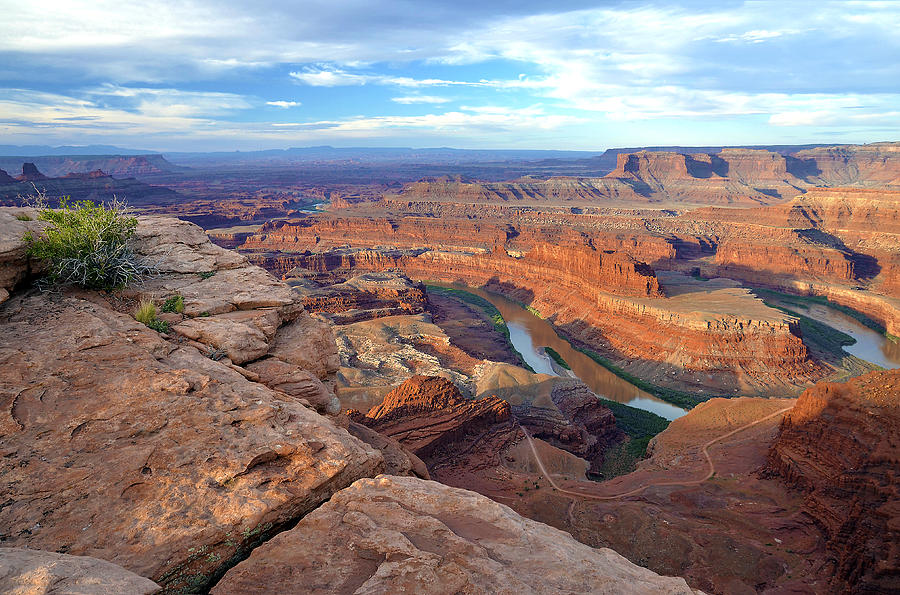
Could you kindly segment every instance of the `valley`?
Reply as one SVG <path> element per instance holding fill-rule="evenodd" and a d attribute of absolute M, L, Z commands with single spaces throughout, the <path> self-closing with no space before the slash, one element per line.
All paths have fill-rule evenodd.
<path fill-rule="evenodd" d="M 572 547 L 621 553 L 622 561 L 709 593 L 816 593 L 891 589 L 900 578 L 897 562 L 872 542 L 895 543 L 892 466 L 897 464 L 900 349 L 900 188 L 897 144 L 721 152 L 619 151 L 602 161 L 572 157 L 502 163 L 370 164 L 346 178 L 342 165 L 202 164 L 203 169 L 148 158 L 159 171 L 132 171 L 144 161 L 132 158 L 102 162 L 134 174 L 143 254 L 161 260 L 163 273 L 119 298 L 73 293 L 51 307 L 74 330 L 88 312 L 97 331 L 140 361 L 138 376 L 160 373 L 179 395 L 228 390 L 227 401 L 193 412 L 247 441 L 239 468 L 208 452 L 201 472 L 213 479 L 203 498 L 230 502 L 215 531 L 174 530 L 168 562 L 140 540 L 103 541 L 99 547 L 68 533 L 29 496 L 0 511 L 9 545 L 49 548 L 107 559 L 160 583 L 166 592 L 231 592 L 257 580 L 288 581 L 268 561 L 303 557 L 299 543 L 312 538 L 332 552 L 342 548 L 316 523 L 360 502 L 388 497 L 422 521 L 438 513 L 422 502 L 461 501 L 456 488 L 563 532 Z M 54 333 L 33 335 L 26 321 L 40 319 L 43 296 L 28 287 L 36 272 L 19 247 L 6 251 L 1 329 L 14 341 L 57 342 Z M 152 475 L 172 457 L 150 436 L 141 438 L 142 478 L 121 489 L 145 519 L 160 495 Z M 22 381 L 6 383 L 6 426 L 17 436 L 42 431 L 41 400 L 21 383 L 31 372 L 20 366 Z M 168 314 L 168 331 L 158 337 L 135 332 L 124 302 L 175 295 L 184 296 L 184 313 Z M 69 183 L 125 183 L 103 173 L 39 180 L 59 192 Z M 61 392 L 72 374 L 28 350 L 28 362 L 50 373 Z M 40 223 L 11 205 L 5 225 L 16 230 Z M 285 447 L 298 425 L 319 428 L 305 446 Z M 129 363 L 97 354 L 108 378 L 131 368 Z M 177 431 L 147 409 L 134 410 L 162 434 Z M 841 503 L 851 492 L 859 506 L 878 508 L 872 519 Z M 97 410 L 70 432 L 80 436 L 107 413 Z M 364 557 L 346 568 L 348 580 L 372 566 Z M 94 453 L 87 442 L 71 462 L 82 468 Z M 31 466 L 20 437 L 5 447 Z M 590 177 L 559 175 L 596 168 L 602 162 L 610 169 Z M 143 395 L 145 381 L 127 376 L 130 395 Z M 258 510 L 249 522 L 232 489 Z M 205 544 L 202 558 L 186 548 L 188 542 Z M 165 412 L 183 405 L 155 396 Z M 330 475 L 311 471 L 341 461 Z M 168 485 L 192 481 L 175 474 Z M 241 391 L 259 394 L 253 406 Z M 163 500 L 173 516 L 180 504 Z M 52 531 L 25 530 L 38 522 Z M 410 541 L 428 550 L 425 536 Z"/>

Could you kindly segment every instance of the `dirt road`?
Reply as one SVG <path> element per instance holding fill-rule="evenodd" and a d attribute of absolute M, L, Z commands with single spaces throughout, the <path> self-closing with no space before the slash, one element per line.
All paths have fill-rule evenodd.
<path fill-rule="evenodd" d="M 679 486 L 700 484 L 711 478 L 716 472 L 714 464 L 709 454 L 708 450 L 713 444 L 758 424 L 767 421 L 788 411 L 793 407 L 787 407 L 716 437 L 703 445 L 702 451 L 709 467 L 707 474 L 702 479 L 662 482 L 653 482 L 620 494 L 604 496 L 568 490 L 558 485 L 547 471 L 530 434 L 525 428 L 519 425 L 526 437 L 539 467 L 542 473 L 556 490 L 562 493 L 583 498 L 599 500 L 615 500 L 636 494 L 650 487 L 659 486 Z"/>

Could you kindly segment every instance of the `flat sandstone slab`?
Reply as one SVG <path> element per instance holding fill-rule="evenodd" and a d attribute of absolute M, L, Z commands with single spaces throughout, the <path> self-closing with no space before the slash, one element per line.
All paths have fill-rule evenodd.
<path fill-rule="evenodd" d="M 0 548 L 0 592 L 17 595 L 104 595 L 113 594 L 150 595 L 159 591 L 159 586 L 151 580 L 137 575 L 109 562 L 90 557 L 74 556 L 38 550 L 7 548 Z"/>
<path fill-rule="evenodd" d="M 695 594 L 682 578 L 663 577 L 634 564 L 609 549 L 588 547 L 555 528 L 521 517 L 511 509 L 478 494 L 434 482 L 405 477 L 381 476 L 374 479 L 363 479 L 334 495 L 329 501 L 303 519 L 294 529 L 280 534 L 253 552 L 249 558 L 229 571 L 212 591 L 213 595 L 264 593 L 332 594 L 337 593 L 484 593 L 517 595 L 542 593 Z"/>

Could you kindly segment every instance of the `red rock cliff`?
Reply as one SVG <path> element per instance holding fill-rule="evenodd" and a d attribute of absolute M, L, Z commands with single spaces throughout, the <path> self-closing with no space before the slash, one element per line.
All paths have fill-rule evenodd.
<path fill-rule="evenodd" d="M 771 447 L 767 470 L 783 478 L 791 486 L 806 493 L 805 504 L 808 512 L 825 531 L 835 567 L 834 591 L 855 593 L 896 592 L 900 589 L 900 370 L 871 373 L 844 383 L 821 383 L 803 393 L 793 410 L 784 417 L 779 436 Z"/>

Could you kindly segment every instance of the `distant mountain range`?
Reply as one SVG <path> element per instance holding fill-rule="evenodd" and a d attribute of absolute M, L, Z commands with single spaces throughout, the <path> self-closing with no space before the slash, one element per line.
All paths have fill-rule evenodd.
<path fill-rule="evenodd" d="M 0 145 L 0 156 L 32 157 L 43 156 L 102 155 L 141 155 L 159 153 L 154 151 L 131 149 L 108 145 L 61 146 L 37 145 Z"/>
<path fill-rule="evenodd" d="M 447 166 L 468 166 L 496 168 L 525 167 L 536 175 L 604 175 L 614 169 L 619 155 L 641 151 L 687 154 L 718 154 L 725 150 L 740 149 L 760 149 L 787 156 L 800 151 L 824 146 L 820 144 L 790 145 L 674 146 L 611 148 L 602 152 L 547 150 L 426 148 L 394 147 L 342 147 L 320 146 L 252 151 L 206 152 L 171 152 L 157 153 L 105 145 L 67 146 L 25 145 L 0 145 L 0 168 L 14 174 L 24 161 L 35 163 L 40 170 L 52 176 L 62 176 L 71 172 L 82 173 L 99 169 L 114 175 L 146 175 L 179 173 L 189 168 L 212 169 L 251 166 L 255 168 L 329 165 L 341 168 L 390 164 Z"/>

